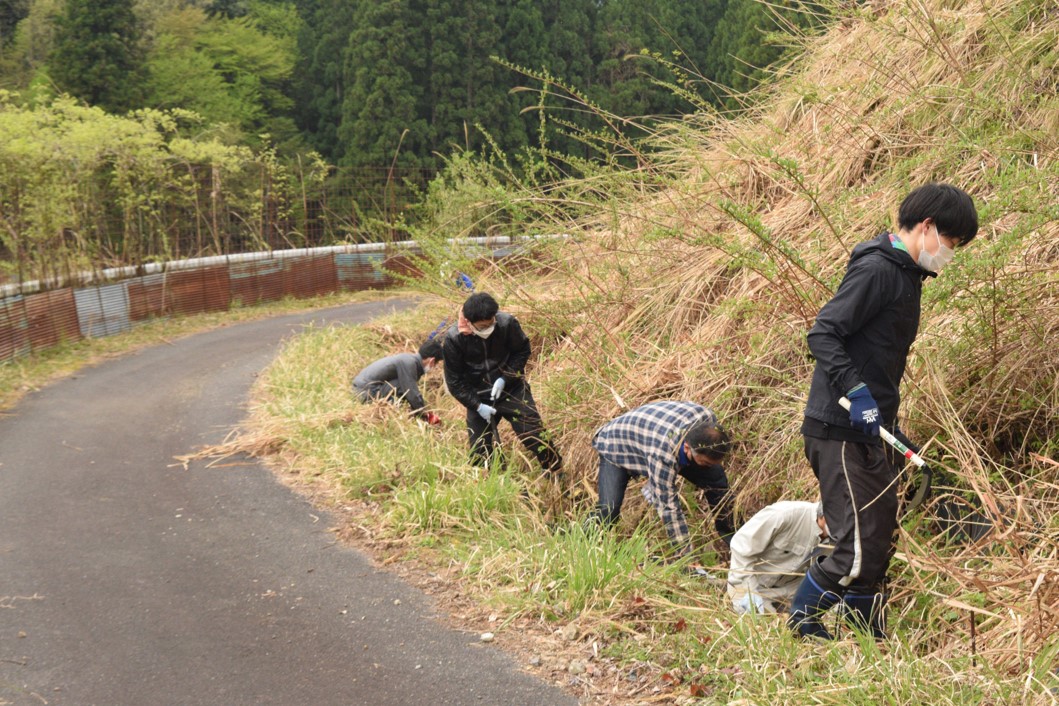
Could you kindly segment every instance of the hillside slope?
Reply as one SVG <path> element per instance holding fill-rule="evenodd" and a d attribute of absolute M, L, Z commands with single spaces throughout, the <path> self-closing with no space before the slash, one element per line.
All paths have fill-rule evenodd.
<path fill-rule="evenodd" d="M 433 184 L 425 208 L 434 214 L 435 229 L 422 235 L 425 277 L 417 284 L 438 298 L 414 315 L 354 330 L 314 332 L 296 340 L 262 379 L 254 432 L 231 446 L 252 451 L 282 448 L 284 477 L 309 484 L 355 515 L 345 527 L 383 561 L 444 590 L 467 626 L 536 652 L 535 665 L 591 703 L 883 703 L 902 704 L 1055 703 L 1059 650 L 1059 422 L 1059 6 L 1053 1 L 894 0 L 851 9 L 782 73 L 752 111 L 735 119 L 706 112 L 654 127 L 647 145 L 613 132 L 589 136 L 622 154 L 606 167 L 570 159 L 560 165 L 579 175 L 556 183 L 539 163 L 517 176 L 502 159 L 453 158 L 444 180 Z M 889 640 L 879 645 L 844 633 L 836 644 L 817 645 L 793 638 L 780 616 L 735 616 L 721 589 L 675 566 L 645 560 L 666 547 L 665 534 L 631 487 L 618 532 L 582 532 L 580 520 L 594 500 L 594 429 L 621 411 L 658 398 L 696 399 L 713 407 L 738 441 L 728 469 L 743 518 L 775 499 L 813 499 L 817 486 L 803 455 L 799 429 L 812 366 L 804 335 L 840 280 L 851 248 L 891 225 L 899 202 L 912 187 L 934 180 L 956 183 L 974 195 L 982 224 L 978 239 L 925 288 L 923 320 L 903 384 L 902 429 L 921 443 L 940 480 L 932 502 L 905 518 L 891 569 Z M 503 231 L 546 235 L 537 251 L 475 272 L 475 283 L 517 314 L 534 342 L 533 392 L 580 489 L 573 507 L 551 502 L 515 453 L 508 465 L 483 471 L 465 464 L 464 410 L 432 379 L 424 378 L 426 396 L 446 422 L 440 431 L 421 429 L 387 406 L 357 406 L 347 395 L 349 377 L 377 356 L 414 346 L 467 295 L 452 285 L 453 272 L 475 266 L 474 253 L 452 252 L 447 237 Z M 942 507 L 980 511 L 991 533 L 976 543 L 943 533 Z M 691 511 L 696 558 L 723 577 L 710 520 Z"/>
<path fill-rule="evenodd" d="M 820 39 L 806 40 L 806 53 L 775 82 L 761 107 L 736 122 L 701 114 L 660 129 L 635 169 L 568 184 L 558 207 L 519 227 L 544 231 L 561 227 L 571 235 L 535 262 L 539 279 L 528 278 L 524 262 L 482 282 L 529 322 L 545 343 L 536 376 L 546 390 L 541 396 L 569 464 L 590 484 L 596 458 L 588 443 L 595 427 L 622 410 L 658 398 L 689 398 L 713 405 L 740 441 L 730 472 L 744 516 L 777 498 L 813 497 L 816 484 L 802 455 L 798 430 L 812 365 L 803 336 L 842 275 L 851 248 L 895 222 L 897 204 L 912 187 L 928 181 L 952 182 L 974 195 L 982 225 L 978 240 L 925 289 L 923 321 L 903 385 L 903 429 L 927 446 L 927 455 L 943 477 L 932 508 L 904 524 L 893 586 L 895 615 L 924 653 L 936 657 L 976 654 L 998 668 L 1038 673 L 1056 660 L 1053 635 L 1059 624 L 1059 514 L 1059 50 L 1059 3 L 1034 1 L 984 2 L 884 2 L 848 15 Z M 981 506 L 994 528 L 980 544 L 950 543 L 937 532 L 936 504 L 942 500 Z M 526 193 L 522 201 L 539 207 L 540 194 Z"/>

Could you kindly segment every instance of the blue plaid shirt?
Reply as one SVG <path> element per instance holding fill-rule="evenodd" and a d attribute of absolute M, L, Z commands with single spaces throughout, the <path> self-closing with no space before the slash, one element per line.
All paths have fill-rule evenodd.
<path fill-rule="evenodd" d="M 707 421 L 716 423 L 716 416 L 710 409 L 689 401 L 661 401 L 644 405 L 615 418 L 597 431 L 592 444 L 601 457 L 635 476 L 647 478 L 647 495 L 663 520 L 669 537 L 680 553 L 685 554 L 691 547 L 688 529 L 678 494 L 678 452 L 689 428 L 697 423 Z"/>

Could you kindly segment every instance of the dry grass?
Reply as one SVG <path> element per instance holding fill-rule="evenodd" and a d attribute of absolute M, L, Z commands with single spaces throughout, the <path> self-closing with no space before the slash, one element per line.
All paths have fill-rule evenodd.
<path fill-rule="evenodd" d="M 588 444 L 593 429 L 622 410 L 658 398 L 694 399 L 714 406 L 742 442 L 729 471 L 744 515 L 779 497 L 811 497 L 816 486 L 801 455 L 798 427 L 811 368 L 803 336 L 841 274 L 851 247 L 894 222 L 897 204 L 912 186 L 937 179 L 958 184 L 974 195 L 982 216 L 981 238 L 936 282 L 928 283 L 922 327 L 905 379 L 904 429 L 928 445 L 933 463 L 954 478 L 959 495 L 976 499 L 996 525 L 989 539 L 975 546 L 949 545 L 910 526 L 902 535 L 894 604 L 898 613 L 926 626 L 914 635 L 934 658 L 971 654 L 1002 671 L 1025 676 L 1034 655 L 1045 657 L 1059 624 L 1059 566 L 1055 552 L 1059 422 L 1059 211 L 1059 150 L 1054 65 L 1059 19 L 1056 4 L 1009 2 L 888 3 L 888 11 L 839 23 L 799 61 L 800 70 L 750 116 L 733 122 L 692 118 L 657 134 L 661 151 L 645 172 L 670 171 L 669 184 L 636 199 L 627 183 L 610 208 L 572 225 L 583 237 L 543 258 L 547 275 L 528 286 L 522 273 L 499 273 L 483 284 L 552 343 L 536 376 L 545 386 L 545 417 L 557 428 L 568 465 L 590 481 L 596 459 Z M 914 601 L 916 595 L 934 596 L 932 605 Z"/>
<path fill-rule="evenodd" d="M 891 646 L 817 650 L 790 640 L 781 626 L 735 622 L 712 591 L 652 577 L 657 589 L 640 600 L 623 593 L 581 616 L 593 636 L 627 646 L 614 664 L 652 664 L 654 689 L 664 671 L 683 661 L 693 681 L 699 664 L 725 665 L 713 688 L 719 703 L 741 692 L 750 703 L 843 702 L 856 687 L 863 699 L 896 703 L 959 703 L 971 693 L 982 703 L 1054 703 L 1049 674 L 1059 657 L 1053 636 L 1059 627 L 1059 460 L 1059 208 L 1059 102 L 1056 75 L 1059 9 L 1054 1 L 1003 0 L 993 3 L 907 0 L 854 11 L 819 40 L 806 40 L 807 52 L 753 113 L 732 121 L 697 115 L 659 129 L 638 168 L 543 194 L 518 194 L 545 214 L 526 230 L 559 229 L 576 237 L 546 246 L 533 262 L 483 271 L 475 280 L 522 320 L 538 349 L 531 373 L 536 395 L 577 485 L 592 492 L 596 458 L 589 442 L 596 427 L 624 410 L 658 398 L 693 399 L 714 407 L 739 441 L 728 469 L 743 517 L 779 498 L 810 498 L 817 492 L 797 433 L 812 367 L 803 336 L 842 275 L 850 249 L 895 221 L 895 208 L 911 187 L 935 179 L 954 183 L 974 194 L 982 220 L 980 238 L 925 290 L 922 328 L 905 376 L 902 429 L 926 445 L 926 454 L 945 480 L 935 500 L 960 498 L 981 508 L 994 528 L 980 543 L 949 542 L 939 530 L 932 506 L 904 524 L 893 566 Z M 479 561 L 486 545 L 474 545 L 453 562 L 476 567 L 475 579 L 452 577 L 487 602 L 512 591 L 511 575 L 533 584 L 522 555 Z M 627 684 L 604 669 L 586 700 L 650 702 L 676 699 L 671 683 L 659 693 Z M 372 418 L 390 442 L 415 446 L 422 442 L 384 418 Z M 462 432 L 448 426 L 443 445 L 422 453 L 462 453 Z M 434 388 L 444 418 L 458 428 L 461 410 Z M 708 546 L 712 529 L 693 527 L 698 546 Z M 545 207 L 565 193 L 579 195 L 551 212 Z M 676 636 L 670 627 L 685 616 L 693 628 Z M 463 483 L 465 470 L 453 465 L 445 479 Z M 383 339 L 394 347 L 407 346 L 410 333 Z M 540 518 L 526 517 L 527 532 L 535 538 Z M 389 484 L 398 490 L 411 484 L 407 476 Z M 327 415 L 311 423 L 330 429 Z"/>

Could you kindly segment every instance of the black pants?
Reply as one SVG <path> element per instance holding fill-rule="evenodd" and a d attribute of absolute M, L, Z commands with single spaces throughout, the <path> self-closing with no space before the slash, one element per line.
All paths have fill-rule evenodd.
<path fill-rule="evenodd" d="M 882 446 L 834 439 L 822 439 L 804 436 L 805 454 L 819 482 L 825 517 L 830 534 L 835 541 L 835 548 L 830 556 L 812 564 L 810 572 L 819 585 L 832 590 L 842 587 L 860 593 L 875 592 L 884 578 L 893 552 L 898 506 L 896 457 Z"/>
<path fill-rule="evenodd" d="M 557 472 L 561 470 L 562 460 L 558 452 L 547 436 L 529 386 L 525 383 L 516 390 L 502 393 L 499 400 L 482 402 L 497 409 L 494 419 L 497 424 L 500 419 L 506 419 L 523 445 L 546 471 Z M 494 424 L 484 420 L 475 409 L 468 409 L 466 418 L 468 430 L 472 462 L 481 465 L 487 465 L 497 443 Z"/>

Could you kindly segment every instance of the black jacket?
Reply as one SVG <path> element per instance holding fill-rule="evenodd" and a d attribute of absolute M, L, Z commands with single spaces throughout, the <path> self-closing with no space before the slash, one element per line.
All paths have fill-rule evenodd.
<path fill-rule="evenodd" d="M 516 393 L 522 388 L 525 368 L 531 353 L 530 343 L 516 318 L 510 314 L 499 312 L 496 316 L 495 330 L 486 340 L 474 334 L 464 335 L 459 332 L 457 325 L 450 326 L 444 338 L 444 366 L 445 380 L 450 393 L 468 409 L 476 409 L 481 402 L 488 402 L 493 383 L 502 375 L 505 379 L 505 393 Z"/>
<path fill-rule="evenodd" d="M 908 353 L 918 331 L 923 279 L 934 274 L 919 267 L 907 252 L 893 247 L 887 232 L 854 248 L 844 277 L 834 297 L 821 309 L 807 338 L 809 347 L 816 360 L 805 415 L 804 434 L 878 443 L 878 440 L 851 428 L 848 412 L 838 404 L 838 399 L 860 383 L 864 382 L 879 405 L 885 427 L 895 426 L 900 400 L 899 385 L 904 372 Z"/>

